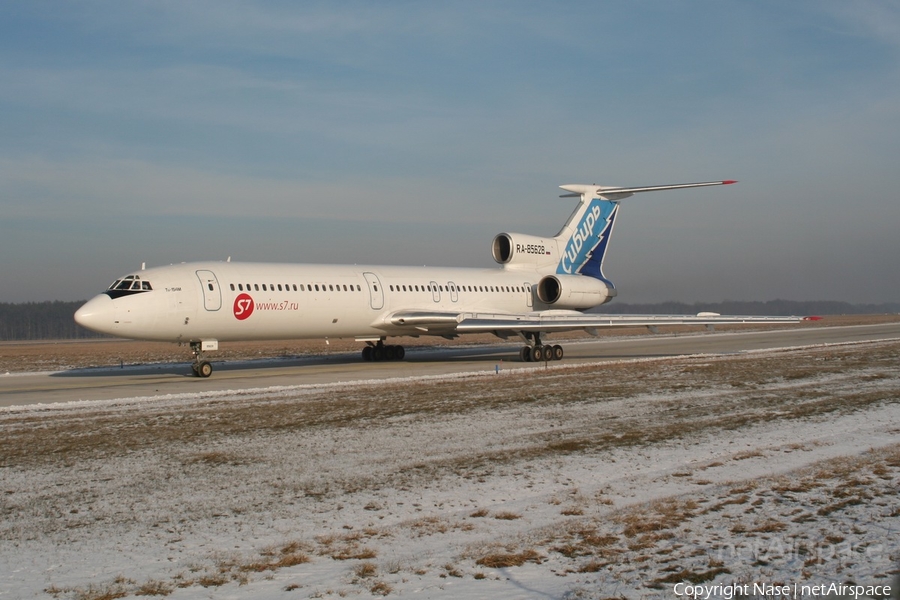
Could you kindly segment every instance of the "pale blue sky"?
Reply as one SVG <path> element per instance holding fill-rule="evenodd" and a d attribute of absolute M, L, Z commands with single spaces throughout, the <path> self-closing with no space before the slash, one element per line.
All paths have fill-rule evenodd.
<path fill-rule="evenodd" d="M 266 261 L 491 266 L 490 239 L 501 230 L 552 236 L 572 210 L 572 199 L 558 199 L 560 183 L 637 185 L 738 178 L 738 186 L 640 195 L 624 201 L 605 269 L 624 302 L 810 299 L 880 302 L 900 300 L 900 1 L 815 1 L 450 2 L 46 2 L 31 0 L 0 5 L 0 302 L 89 298 L 123 273 L 148 265 L 205 259 Z"/>

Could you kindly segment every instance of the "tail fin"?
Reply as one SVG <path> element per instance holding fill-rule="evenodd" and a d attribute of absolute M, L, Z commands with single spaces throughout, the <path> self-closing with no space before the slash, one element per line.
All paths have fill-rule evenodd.
<path fill-rule="evenodd" d="M 621 200 L 639 192 L 700 187 L 737 183 L 731 179 L 723 181 L 624 188 L 576 184 L 559 186 L 570 193 L 562 197 L 580 197 L 580 203 L 556 237 L 558 247 L 562 249 L 562 257 L 557 267 L 557 274 L 580 274 L 601 280 L 614 289 L 613 285 L 603 274 L 602 269 L 605 256 Z"/>

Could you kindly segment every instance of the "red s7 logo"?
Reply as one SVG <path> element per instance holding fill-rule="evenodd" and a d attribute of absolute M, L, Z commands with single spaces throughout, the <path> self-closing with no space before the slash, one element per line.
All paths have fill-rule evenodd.
<path fill-rule="evenodd" d="M 253 299 L 247 293 L 242 293 L 236 297 L 233 308 L 234 316 L 239 320 L 245 320 L 253 313 L 254 307 Z"/>

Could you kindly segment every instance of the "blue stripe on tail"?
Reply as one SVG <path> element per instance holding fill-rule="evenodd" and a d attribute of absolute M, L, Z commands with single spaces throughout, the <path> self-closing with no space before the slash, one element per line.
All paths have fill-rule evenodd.
<path fill-rule="evenodd" d="M 566 243 L 562 258 L 557 269 L 557 274 L 581 274 L 599 279 L 614 287 L 610 281 L 603 275 L 602 270 L 603 262 L 615 220 L 618 210 L 618 203 L 597 198 L 593 198 L 581 218 L 571 237 Z"/>

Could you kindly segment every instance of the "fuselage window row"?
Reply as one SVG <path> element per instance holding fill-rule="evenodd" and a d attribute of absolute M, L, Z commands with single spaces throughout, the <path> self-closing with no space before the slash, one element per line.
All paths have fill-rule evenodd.
<path fill-rule="evenodd" d="M 254 284 L 232 283 L 228 285 L 232 291 L 318 291 L 358 291 L 362 291 L 361 285 L 355 284 L 292 284 Z M 393 292 L 431 292 L 435 291 L 448 292 L 475 292 L 498 293 L 506 292 L 511 293 L 523 293 L 531 291 L 529 287 L 511 286 L 469 286 L 465 285 L 443 286 L 400 284 L 390 284 L 389 289 Z M 152 289 L 148 281 L 127 281 L 117 280 L 107 289 L 139 289 L 148 290 Z"/>
<path fill-rule="evenodd" d="M 513 293 L 520 293 L 529 292 L 530 288 L 515 286 L 468 286 L 464 285 L 452 286 L 441 286 L 436 287 L 439 291 L 478 292 L 489 292 L 500 293 L 504 292 Z M 424 286 L 395 284 L 389 284 L 389 290 L 393 292 L 410 292 L 415 291 L 417 292 L 434 291 L 432 286 Z"/>
<path fill-rule="evenodd" d="M 317 291 L 361 291 L 361 286 L 354 284 L 317 284 L 280 284 L 234 284 L 232 283 L 228 285 L 232 291 L 277 291 Z"/>

